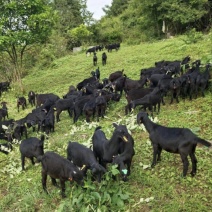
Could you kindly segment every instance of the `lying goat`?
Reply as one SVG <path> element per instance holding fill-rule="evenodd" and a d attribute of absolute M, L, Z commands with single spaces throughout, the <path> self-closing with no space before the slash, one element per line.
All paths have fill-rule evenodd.
<path fill-rule="evenodd" d="M 153 122 L 148 118 L 148 114 L 144 112 L 139 112 L 137 115 L 137 122 L 138 124 L 143 123 L 149 134 L 149 137 L 152 143 L 153 149 L 153 158 L 152 167 L 154 167 L 155 166 L 157 161 L 160 161 L 161 157 L 160 159 L 162 149 L 163 149 L 171 153 L 176 153 L 180 154 L 183 164 L 183 176 L 185 177 L 187 173 L 189 164 L 188 158 L 188 154 L 190 156 L 192 164 L 192 169 L 191 174 L 193 177 L 196 173 L 197 169 L 197 160 L 195 154 L 195 150 L 198 142 L 208 147 L 212 144 L 205 140 L 198 137 L 188 129 L 186 128 L 172 128 L 166 127 L 156 124 Z"/>

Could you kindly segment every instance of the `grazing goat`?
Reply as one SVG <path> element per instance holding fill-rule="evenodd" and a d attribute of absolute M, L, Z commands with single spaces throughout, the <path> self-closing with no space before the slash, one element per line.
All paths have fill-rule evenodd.
<path fill-rule="evenodd" d="M 96 47 L 95 46 L 90 48 L 86 51 L 86 56 L 89 52 L 89 54 L 97 52 L 96 51 Z"/>
<path fill-rule="evenodd" d="M 27 134 L 27 129 L 24 123 L 26 122 L 22 122 L 22 119 L 21 119 L 19 120 L 18 120 L 13 123 L 12 123 L 9 125 L 7 130 L 6 133 L 5 133 L 9 142 L 13 142 L 14 138 L 15 139 L 19 141 L 21 141 L 22 136 L 24 135 L 27 140 L 28 135 Z"/>
<path fill-rule="evenodd" d="M 93 151 L 89 148 L 79 143 L 75 142 L 69 142 L 67 149 L 67 159 L 73 162 L 76 166 L 81 167 L 81 169 L 84 173 L 85 176 L 86 174 L 88 169 L 90 169 L 94 178 L 97 179 L 98 182 L 101 182 L 101 178 L 104 173 L 106 173 L 106 169 L 102 166 L 99 164 L 94 155 Z"/>
<path fill-rule="evenodd" d="M 147 81 L 147 78 L 145 78 L 138 80 L 134 80 L 127 78 L 126 79 L 126 80 L 124 84 L 124 89 L 125 93 L 129 92 L 130 90 L 139 88 L 143 88 Z"/>
<path fill-rule="evenodd" d="M 24 168 L 25 162 L 25 157 L 30 158 L 33 165 L 35 164 L 34 159 L 34 157 L 39 158 L 37 157 L 44 154 L 43 148 L 44 150 L 44 134 L 43 136 L 42 134 L 41 139 L 39 139 L 35 137 L 31 137 L 27 139 L 23 140 L 22 141 L 20 145 L 20 149 L 22 165 L 22 170 L 25 170 L 25 166 Z"/>
<path fill-rule="evenodd" d="M 117 164 L 119 168 L 120 172 L 122 176 L 123 181 L 128 181 L 127 176 L 129 176 L 131 171 L 131 165 L 132 159 L 135 154 L 134 147 L 134 141 L 133 137 L 129 135 L 128 137 L 128 141 L 126 142 L 121 142 L 120 144 L 119 151 L 119 155 L 115 156 L 114 156 L 112 164 Z M 125 166 L 126 164 L 127 168 L 126 170 Z"/>
<path fill-rule="evenodd" d="M 43 190 L 48 194 L 47 188 L 46 185 L 47 176 L 49 175 L 51 177 L 52 183 L 54 186 L 58 186 L 57 185 L 56 179 L 60 179 L 61 189 L 61 194 L 64 199 L 65 195 L 65 181 L 75 181 L 80 185 L 84 186 L 83 179 L 83 174 L 81 170 L 71 162 L 58 154 L 54 152 L 48 151 L 43 156 L 39 156 L 38 159 L 42 164 L 42 182 Z"/>
<path fill-rule="evenodd" d="M 10 153 L 8 152 L 11 152 L 13 148 L 11 143 L 10 142 L 6 142 L 8 143 L 0 144 L 0 152 L 1 152 L 7 155 Z"/>
<path fill-rule="evenodd" d="M 141 99 L 137 99 L 131 102 L 131 108 L 134 109 L 137 107 L 135 106 L 142 105 L 145 110 L 148 107 L 151 112 L 152 117 L 153 115 L 153 105 L 154 107 L 154 111 L 156 111 L 156 106 L 158 106 L 158 114 L 160 111 L 160 104 L 162 99 L 161 92 L 161 91 L 157 86 L 152 92 L 146 95 L 142 98 Z"/>
<path fill-rule="evenodd" d="M 61 112 L 67 110 L 69 114 L 70 118 L 72 116 L 72 112 L 74 107 L 74 102 L 77 97 L 78 96 L 72 95 L 70 98 L 66 99 L 60 99 L 56 101 L 54 109 L 56 112 L 56 121 L 59 122 L 60 120 L 59 115 L 60 117 Z"/>
<path fill-rule="evenodd" d="M 119 150 L 119 143 L 122 142 L 127 142 L 130 135 L 125 125 L 118 125 L 114 123 L 113 122 L 113 127 L 114 125 L 115 129 L 112 136 L 109 141 L 106 137 L 105 134 L 101 129 L 101 127 L 97 127 L 92 137 L 93 149 L 95 156 L 98 160 L 101 165 L 106 168 L 106 163 L 111 163 L 113 159 L 113 157 L 117 155 Z"/>
<path fill-rule="evenodd" d="M 48 104 L 48 108 L 50 109 L 50 107 L 59 99 L 60 99 L 58 95 L 51 93 L 47 93 L 45 94 L 36 94 L 36 108 L 41 106 L 43 104 Z M 44 108 L 47 106 L 43 106 Z M 51 105 L 50 104 L 51 102 Z"/>
<path fill-rule="evenodd" d="M 136 88 L 138 89 L 133 89 L 127 92 L 126 93 L 125 98 L 126 96 L 127 104 L 125 107 L 125 114 L 127 115 L 129 111 L 130 113 L 132 108 L 130 107 L 132 106 L 131 102 L 134 100 L 142 98 L 146 95 L 152 92 L 153 90 L 153 88 Z"/>
<path fill-rule="evenodd" d="M 158 160 L 159 162 L 161 158 L 161 153 L 162 149 L 166 150 L 167 152 L 180 154 L 183 164 L 183 176 L 185 177 L 187 173 L 189 164 L 188 158 L 188 154 L 190 156 L 192 164 L 192 169 L 191 174 L 193 177 L 196 173 L 197 169 L 197 160 L 195 154 L 195 150 L 198 143 L 200 143 L 208 147 L 212 146 L 209 142 L 196 136 L 192 131 L 187 128 L 172 128 L 159 125 L 155 123 L 150 120 L 147 113 L 143 112 L 139 112 L 137 115 L 137 122 L 138 124 L 143 123 L 145 127 L 149 134 L 149 137 L 152 143 L 153 149 L 153 157 L 152 166 L 153 168 L 156 164 Z"/>

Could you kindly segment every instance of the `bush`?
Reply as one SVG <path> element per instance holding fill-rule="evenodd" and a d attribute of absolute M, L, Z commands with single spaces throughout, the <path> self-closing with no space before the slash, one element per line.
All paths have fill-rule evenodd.
<path fill-rule="evenodd" d="M 182 40 L 187 44 L 197 43 L 203 36 L 204 35 L 200 32 L 197 32 L 195 28 L 194 28 L 190 30 L 185 33 L 185 39 Z"/>

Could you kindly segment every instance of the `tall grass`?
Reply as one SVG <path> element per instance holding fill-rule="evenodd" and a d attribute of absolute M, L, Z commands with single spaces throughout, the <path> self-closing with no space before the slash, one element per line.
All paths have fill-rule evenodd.
<path fill-rule="evenodd" d="M 128 182 L 123 182 L 119 180 L 114 181 L 111 177 L 112 173 L 118 176 L 116 169 L 110 167 L 106 177 L 100 184 L 90 181 L 89 175 L 86 181 L 86 189 L 79 188 L 75 184 L 71 186 L 67 183 L 66 188 L 67 199 L 61 199 L 60 189 L 53 187 L 49 178 L 47 184 L 50 195 L 46 195 L 42 190 L 41 181 L 41 165 L 32 166 L 29 160 L 26 161 L 26 171 L 21 172 L 21 166 L 19 146 L 14 144 L 14 149 L 8 156 L 0 154 L 0 171 L 1 175 L 0 188 L 0 211 L 98 211 L 209 211 L 212 207 L 211 201 L 212 197 L 212 152 L 206 148 L 198 146 L 196 152 L 198 163 L 197 174 L 193 179 L 189 175 L 185 178 L 181 178 L 182 168 L 182 163 L 179 156 L 162 151 L 162 161 L 153 169 L 149 168 L 152 158 L 152 149 L 147 132 L 143 131 L 136 123 L 135 118 L 138 111 L 125 116 L 124 109 L 126 100 L 124 94 L 119 102 L 111 103 L 108 107 L 105 118 L 98 122 L 86 123 L 83 115 L 75 125 L 66 112 L 61 113 L 61 122 L 56 123 L 55 130 L 45 141 L 45 151 L 52 150 L 66 157 L 66 149 L 68 141 L 77 141 L 90 147 L 92 135 L 96 126 L 100 125 L 109 139 L 113 131 L 112 122 L 126 124 L 135 141 L 135 154 L 132 164 L 132 172 Z M 101 74 L 101 79 L 106 78 L 114 71 L 124 69 L 124 74 L 133 79 L 139 79 L 140 69 L 154 66 L 155 61 L 166 60 L 180 60 L 189 54 L 192 61 L 202 59 L 203 63 L 212 62 L 211 35 L 205 35 L 197 43 L 186 44 L 182 37 L 150 43 L 143 43 L 133 46 L 122 45 L 118 52 L 107 53 L 108 61 L 106 66 L 101 66 L 101 52 L 97 53 L 99 66 Z M 78 82 L 90 76 L 90 72 L 96 68 L 92 64 L 92 56 L 87 56 L 83 52 L 69 55 L 53 62 L 50 67 L 42 70 L 35 68 L 28 71 L 28 75 L 23 78 L 23 82 L 26 93 L 30 90 L 40 93 L 53 92 L 61 97 L 67 92 L 70 85 L 76 86 Z M 211 87 L 207 90 L 205 99 L 200 96 L 192 101 L 180 99 L 180 103 L 169 104 L 170 96 L 165 97 L 166 105 L 161 107 L 161 112 L 157 117 L 160 124 L 172 127 L 188 127 L 199 136 L 207 140 L 212 140 L 212 115 L 211 110 L 212 100 Z M 23 117 L 32 110 L 31 105 L 24 111 L 17 112 L 16 103 L 16 97 L 22 95 L 17 84 L 13 84 L 10 91 L 2 95 L 1 99 L 8 102 L 9 117 L 17 120 Z M 28 136 L 41 136 L 29 129 Z"/>

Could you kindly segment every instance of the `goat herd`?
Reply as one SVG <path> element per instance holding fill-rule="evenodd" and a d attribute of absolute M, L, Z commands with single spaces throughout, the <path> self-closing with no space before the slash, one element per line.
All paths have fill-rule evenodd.
<path fill-rule="evenodd" d="M 132 159 L 135 154 L 134 145 L 134 140 L 132 136 L 125 125 L 120 125 L 113 123 L 114 129 L 111 139 L 107 139 L 105 134 L 101 127 L 97 127 L 94 132 L 92 138 L 93 150 L 77 142 L 69 142 L 67 148 L 67 159 L 54 152 L 49 151 L 44 153 L 44 135 L 39 139 L 35 137 L 27 138 L 27 128 L 32 128 L 34 133 L 37 125 L 37 131 L 41 131 L 47 134 L 54 132 L 55 128 L 55 122 L 60 122 L 60 115 L 62 111 L 68 111 L 70 118 L 73 118 L 73 123 L 77 122 L 80 116 L 84 115 L 87 122 L 96 119 L 96 120 L 103 119 L 106 112 L 106 108 L 114 101 L 119 102 L 124 90 L 127 102 L 125 109 L 126 115 L 138 106 L 142 109 L 137 115 L 137 124 L 143 123 L 148 132 L 153 148 L 153 155 L 152 168 L 159 161 L 162 149 L 172 153 L 176 153 L 180 154 L 183 165 L 183 176 L 187 176 L 188 166 L 188 156 L 190 156 L 192 163 L 192 168 L 191 175 L 195 176 L 197 168 L 197 160 L 195 154 L 195 150 L 198 142 L 210 148 L 211 143 L 203 139 L 199 138 L 187 128 L 169 128 L 155 123 L 151 121 L 146 111 L 147 109 L 151 111 L 152 116 L 154 111 L 160 112 L 160 104 L 165 104 L 163 97 L 169 95 L 171 96 L 170 104 L 175 98 L 178 103 L 179 97 L 192 100 L 193 97 L 197 97 L 200 91 L 202 96 L 204 96 L 204 91 L 209 87 L 209 83 L 211 64 L 205 65 L 204 70 L 200 71 L 201 60 L 198 60 L 189 65 L 190 57 L 186 57 L 181 61 L 162 61 L 156 62 L 154 67 L 141 70 L 140 79 L 134 80 L 127 77 L 123 70 L 114 72 L 100 82 L 100 72 L 99 68 L 91 72 L 91 76 L 78 83 L 76 87 L 72 85 L 69 88 L 69 92 L 61 98 L 53 93 L 43 94 L 37 94 L 30 90 L 28 94 L 28 100 L 32 107 L 37 107 L 24 117 L 18 120 L 8 119 L 8 111 L 6 102 L 2 102 L 2 109 L 0 109 L 0 138 L 7 140 L 7 143 L 0 144 L 0 152 L 7 154 L 12 150 L 12 146 L 14 139 L 18 140 L 20 144 L 21 161 L 23 171 L 25 168 L 25 158 L 30 158 L 33 165 L 35 157 L 42 165 L 42 184 L 43 188 L 47 193 L 46 183 L 47 175 L 50 175 L 53 185 L 57 185 L 56 179 L 60 179 L 62 197 L 65 197 L 65 181 L 76 181 L 79 185 L 83 185 L 83 181 L 88 169 L 90 169 L 94 180 L 100 182 L 107 170 L 107 163 L 117 164 L 122 180 L 128 180 Z M 23 110 L 27 107 L 27 99 L 24 97 L 19 97 L 17 101 L 17 111 L 21 106 Z M 21 140 L 24 135 L 25 139 Z"/>
<path fill-rule="evenodd" d="M 114 43 L 112 44 L 106 45 L 105 47 L 102 45 L 94 46 L 90 48 L 86 51 L 86 55 L 93 53 L 93 65 L 96 66 L 98 61 L 97 52 L 100 51 L 104 50 L 104 47 L 108 52 L 112 52 L 113 49 L 117 51 L 118 51 L 120 47 L 120 43 Z M 106 65 L 107 61 L 107 55 L 104 51 L 102 54 L 102 64 L 103 66 Z"/>

